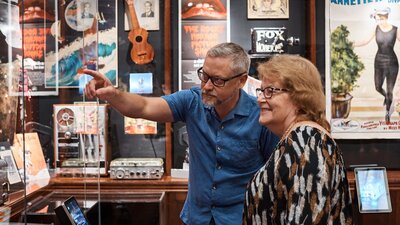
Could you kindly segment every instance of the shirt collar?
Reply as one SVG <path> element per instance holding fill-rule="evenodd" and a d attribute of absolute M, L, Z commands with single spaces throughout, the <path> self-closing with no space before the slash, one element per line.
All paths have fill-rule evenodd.
<path fill-rule="evenodd" d="M 240 89 L 240 96 L 239 101 L 235 108 L 233 109 L 233 113 L 238 115 L 247 116 L 251 114 L 252 105 L 254 104 L 254 99 L 253 99 L 242 89 Z"/>
<path fill-rule="evenodd" d="M 224 120 L 232 118 L 233 116 L 234 115 L 249 116 L 251 112 L 252 106 L 254 103 L 254 99 L 251 98 L 253 97 L 249 95 L 242 89 L 240 89 L 240 95 L 238 104 L 235 107 L 227 116 Z M 215 112 L 215 108 L 207 105 L 204 105 L 205 108 L 213 112 Z"/>

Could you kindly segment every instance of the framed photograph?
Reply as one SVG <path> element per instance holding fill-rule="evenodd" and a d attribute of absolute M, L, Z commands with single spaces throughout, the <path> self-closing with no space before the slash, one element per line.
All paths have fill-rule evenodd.
<path fill-rule="evenodd" d="M 160 15 L 159 8 L 159 0 L 145 0 L 141 1 L 135 1 L 134 6 L 135 13 L 139 24 L 141 28 L 143 28 L 149 31 L 156 31 L 160 29 L 159 21 Z M 124 27 L 125 31 L 129 31 L 132 27 L 133 26 L 132 21 L 134 21 L 134 19 L 130 14 L 128 7 L 125 2 L 125 4 L 126 8 L 124 18 Z"/>
<path fill-rule="evenodd" d="M 289 17 L 289 0 L 247 0 L 248 4 L 247 3 L 248 19 L 288 19 Z"/>
<path fill-rule="evenodd" d="M 18 171 L 16 163 L 11 149 L 7 149 L 7 150 L 0 151 L 0 158 L 5 160 L 7 163 L 7 175 L 10 186 L 11 185 L 19 183 L 22 181 Z"/>

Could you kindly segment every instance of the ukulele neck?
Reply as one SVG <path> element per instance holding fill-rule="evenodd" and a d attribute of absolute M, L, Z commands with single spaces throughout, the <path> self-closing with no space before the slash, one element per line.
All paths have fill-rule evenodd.
<path fill-rule="evenodd" d="M 130 3 L 128 3 L 129 13 L 131 18 L 132 28 L 132 29 L 136 29 L 140 28 L 140 27 L 137 17 L 135 10 L 133 1 L 130 1 Z"/>

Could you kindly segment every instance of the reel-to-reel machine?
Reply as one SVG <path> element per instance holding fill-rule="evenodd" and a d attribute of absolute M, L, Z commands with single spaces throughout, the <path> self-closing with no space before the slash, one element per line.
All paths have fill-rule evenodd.
<path fill-rule="evenodd" d="M 54 112 L 54 131 L 55 165 L 58 173 L 65 175 L 78 176 L 84 174 L 96 174 L 107 175 L 108 168 L 109 154 L 107 143 L 107 105 L 103 104 L 87 103 L 79 103 L 75 104 L 56 104 L 53 106 Z"/>

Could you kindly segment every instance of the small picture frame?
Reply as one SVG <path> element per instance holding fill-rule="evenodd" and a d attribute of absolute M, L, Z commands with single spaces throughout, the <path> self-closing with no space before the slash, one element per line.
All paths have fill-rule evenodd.
<path fill-rule="evenodd" d="M 289 0 L 247 0 L 247 5 L 248 19 L 288 19 L 289 17 Z"/>
<path fill-rule="evenodd" d="M 130 73 L 129 84 L 129 92 L 139 94 L 152 94 L 153 92 L 153 77 L 152 73 Z"/>
<path fill-rule="evenodd" d="M 125 117 L 124 121 L 125 133 L 126 134 L 157 134 L 157 122 L 140 118 L 133 118 Z"/>
<path fill-rule="evenodd" d="M 287 52 L 287 32 L 285 27 L 257 27 L 251 29 L 251 39 L 252 41 L 250 54 L 281 54 Z"/>
<path fill-rule="evenodd" d="M 138 22 L 141 28 L 143 28 L 147 30 L 148 31 L 156 31 L 160 29 L 160 6 L 159 0 L 144 0 L 142 1 L 135 1 L 134 6 L 135 11 Z M 125 9 L 124 22 L 124 27 L 125 31 L 127 31 L 131 30 L 132 26 L 132 22 L 133 18 L 131 18 L 129 12 L 127 4 L 125 4 L 126 10 Z"/>
<path fill-rule="evenodd" d="M 7 175 L 9 184 L 12 185 L 17 184 L 22 182 L 17 166 L 11 149 L 6 149 L 8 150 L 4 150 L 0 151 L 0 158 L 5 160 L 7 163 Z"/>

